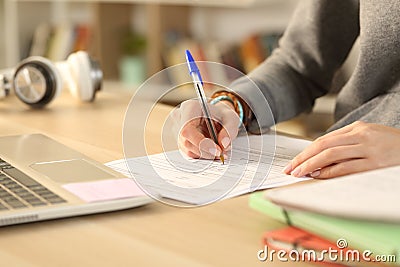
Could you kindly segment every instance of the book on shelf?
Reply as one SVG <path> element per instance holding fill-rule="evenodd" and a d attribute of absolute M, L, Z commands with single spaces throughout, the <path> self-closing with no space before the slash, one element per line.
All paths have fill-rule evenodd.
<path fill-rule="evenodd" d="M 46 57 L 53 61 L 60 61 L 65 59 L 72 50 L 74 39 L 74 29 L 72 25 L 68 23 L 64 23 L 57 26 L 53 28 L 53 32 L 50 38 L 49 43 L 47 50 Z"/>
<path fill-rule="evenodd" d="M 262 62 L 263 62 L 268 55 L 267 53 L 268 53 L 263 46 L 263 44 L 261 41 L 261 36 L 259 35 L 253 35 L 243 41 L 240 47 L 240 53 L 242 61 L 243 66 L 246 73 L 250 72 L 254 69 Z"/>
<path fill-rule="evenodd" d="M 248 73 L 251 71 L 267 58 L 277 46 L 281 34 L 274 33 L 266 34 L 254 34 L 239 43 L 227 45 L 217 41 L 199 42 L 172 32 L 167 34 L 165 40 L 165 47 L 162 55 L 165 68 L 179 64 L 185 63 L 185 56 L 184 52 L 187 48 L 191 51 L 196 61 L 204 61 L 220 63 L 227 65 L 244 73 Z M 213 68 L 210 70 L 206 68 L 200 70 L 204 81 L 211 81 L 209 82 L 219 81 L 223 86 L 227 86 L 238 76 L 233 73 L 222 68 Z M 181 84 L 190 81 L 190 77 L 185 73 L 179 72 L 171 72 L 170 80 L 174 84 Z M 206 90 L 213 87 L 206 85 Z"/>
<path fill-rule="evenodd" d="M 30 56 L 45 56 L 47 52 L 47 49 L 49 41 L 51 34 L 51 29 L 50 25 L 46 23 L 43 23 L 36 27 L 36 28 L 33 35 L 30 48 L 29 55 Z"/>
<path fill-rule="evenodd" d="M 75 41 L 73 47 L 73 52 L 82 50 L 86 51 L 90 50 L 91 47 L 90 47 L 92 35 L 92 31 L 90 26 L 86 24 L 79 24 L 75 26 L 75 33 L 74 38 L 75 36 Z"/>
<path fill-rule="evenodd" d="M 65 60 L 68 56 L 70 54 L 79 50 L 90 51 L 92 38 L 92 31 L 90 26 L 86 24 L 79 24 L 75 25 L 67 23 L 56 25 L 51 25 L 47 23 L 43 23 L 37 26 L 33 34 L 31 44 L 29 50 L 29 56 L 41 56 L 49 58 L 50 60 L 57 61 Z"/>

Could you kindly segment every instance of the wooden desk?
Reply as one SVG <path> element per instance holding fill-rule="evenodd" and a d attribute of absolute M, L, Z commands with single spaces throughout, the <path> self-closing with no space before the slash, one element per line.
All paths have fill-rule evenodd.
<path fill-rule="evenodd" d="M 260 238 L 265 230 L 280 227 L 282 224 L 248 208 L 248 195 L 199 208 L 186 209 L 170 207 L 156 202 L 144 207 L 123 211 L 20 225 L 0 228 L 0 266 L 153 266 L 251 266 L 256 265 L 289 266 L 280 262 L 258 262 L 256 254 L 261 247 Z M 122 157 L 122 124 L 124 113 L 131 95 L 126 91 L 119 90 L 106 85 L 104 91 L 99 94 L 95 104 L 81 104 L 65 93 L 44 110 L 30 110 L 13 98 L 0 101 L 0 135 L 32 133 L 43 133 L 101 162 L 111 161 Z M 160 105 L 156 107 L 160 120 L 172 109 L 167 106 Z M 156 139 L 157 129 L 149 129 L 149 137 Z M 161 151 L 155 142 L 152 152 Z M 295 266 L 310 266 L 302 263 Z"/>

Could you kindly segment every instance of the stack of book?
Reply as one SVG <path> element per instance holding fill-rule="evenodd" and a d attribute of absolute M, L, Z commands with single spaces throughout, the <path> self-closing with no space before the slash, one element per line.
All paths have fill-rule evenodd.
<path fill-rule="evenodd" d="M 250 207 L 295 228 L 310 238 L 316 236 L 332 245 L 329 249 L 337 251 L 336 258 L 327 259 L 328 254 L 313 262 L 327 264 L 335 264 L 339 266 L 365 266 L 400 265 L 400 205 L 400 196 L 399 192 L 400 182 L 398 175 L 400 167 L 392 167 L 330 180 L 313 182 L 291 187 L 256 193 L 250 196 Z M 287 236 L 282 239 L 294 241 L 293 236 L 299 234 L 292 231 L 286 231 Z M 277 235 L 282 238 L 282 231 Z M 273 232 L 268 236 L 274 236 Z"/>

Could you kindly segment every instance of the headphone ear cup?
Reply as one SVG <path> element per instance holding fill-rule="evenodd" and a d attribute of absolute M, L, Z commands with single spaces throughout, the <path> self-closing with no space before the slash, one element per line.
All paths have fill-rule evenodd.
<path fill-rule="evenodd" d="M 31 107 L 36 108 L 42 108 L 59 95 L 62 89 L 62 81 L 55 65 L 48 59 L 40 57 L 29 57 L 21 62 L 17 67 L 14 73 L 12 84 L 15 93 L 20 100 Z"/>
<path fill-rule="evenodd" d="M 68 57 L 67 62 L 69 68 L 70 76 L 71 81 L 68 82 L 70 91 L 72 95 L 79 99 L 83 101 L 90 102 L 94 100 L 96 92 L 97 91 L 93 82 L 91 75 L 91 64 L 89 55 L 83 51 L 79 51 L 72 54 Z"/>

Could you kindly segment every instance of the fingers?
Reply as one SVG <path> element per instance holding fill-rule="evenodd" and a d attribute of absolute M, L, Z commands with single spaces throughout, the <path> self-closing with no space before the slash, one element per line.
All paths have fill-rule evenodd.
<path fill-rule="evenodd" d="M 371 146 L 370 129 L 373 125 L 357 121 L 345 127 L 327 134 L 321 137 L 316 140 L 302 152 L 295 157 L 288 166 L 285 167 L 283 171 L 288 174 L 298 177 L 309 175 L 313 177 L 326 178 L 343 175 L 364 170 L 370 168 L 375 163 L 372 160 L 374 156 L 371 152 Z M 365 164 L 369 160 L 369 166 L 356 165 L 361 163 Z M 347 162 L 351 162 L 357 164 L 353 166 Z"/>
<path fill-rule="evenodd" d="M 363 158 L 366 156 L 363 145 L 350 145 L 348 146 L 341 146 L 329 148 L 323 151 L 308 159 L 294 169 L 290 174 L 296 177 L 302 177 L 309 174 L 314 172 L 317 170 L 322 169 L 333 164 L 336 164 L 340 162 L 344 162 L 355 159 L 359 158 Z"/>
<path fill-rule="evenodd" d="M 182 103 L 176 114 L 172 114 L 175 121 L 180 120 L 181 129 L 178 135 L 180 149 L 189 156 L 195 158 L 200 158 L 212 159 L 217 158 L 221 155 L 222 151 L 219 145 L 221 145 L 225 148 L 229 147 L 231 140 L 237 136 L 239 120 L 235 111 L 223 104 L 216 106 L 210 106 L 210 111 L 213 117 L 218 119 L 223 126 L 217 123 L 215 125 L 217 130 L 218 144 L 217 146 L 210 138 L 207 138 L 207 128 L 202 119 L 202 112 L 198 102 L 196 101 L 190 100 Z"/>
<path fill-rule="evenodd" d="M 330 166 L 328 166 L 320 170 L 313 172 L 310 176 L 314 178 L 323 179 L 332 178 L 336 177 L 360 172 L 369 170 L 375 168 L 370 163 L 368 159 L 353 159 L 355 160 L 351 160 L 343 162 Z"/>
<path fill-rule="evenodd" d="M 356 126 L 357 128 L 357 124 L 361 122 L 355 122 L 351 124 L 338 129 L 328 133 L 324 135 L 317 139 L 318 140 L 326 139 L 326 138 L 339 135 L 348 133 L 352 131 Z"/>
<path fill-rule="evenodd" d="M 199 146 L 193 145 L 195 144 L 190 143 L 190 141 L 186 139 L 182 139 L 179 143 L 179 147 L 181 151 L 182 151 L 187 155 L 192 158 L 214 159 L 219 157 L 221 153 L 220 150 L 211 139 L 207 138 L 203 138 L 205 139 L 201 140 Z"/>
<path fill-rule="evenodd" d="M 221 154 L 222 152 L 219 146 L 217 146 L 213 140 L 208 138 L 204 138 L 199 144 L 199 148 L 201 155 L 202 158 L 209 159 L 213 159 L 218 158 Z"/>
<path fill-rule="evenodd" d="M 333 135 L 329 137 L 318 139 L 308 146 L 305 150 L 300 153 L 284 168 L 283 172 L 287 174 L 294 173 L 294 170 L 301 164 L 320 153 L 328 149 L 335 147 L 346 146 L 353 145 L 357 143 L 353 136 L 346 133 L 345 134 Z M 331 151 L 327 153 L 332 153 Z"/>
<path fill-rule="evenodd" d="M 210 139 L 205 137 L 198 129 L 197 123 L 189 123 L 182 129 L 180 135 L 179 139 L 179 143 L 181 150 L 185 152 L 188 156 L 192 157 L 190 154 L 196 155 L 192 158 L 200 158 L 198 157 L 209 159 L 213 159 L 219 156 L 221 152 L 220 148 Z M 192 153 L 186 153 L 190 151 Z"/>
<path fill-rule="evenodd" d="M 206 138 L 199 129 L 201 121 L 200 119 L 202 114 L 201 109 L 198 102 L 194 100 L 189 100 L 183 102 L 180 107 L 173 115 L 173 116 L 178 123 L 178 127 L 180 127 L 180 130 L 178 134 L 178 140 L 179 147 L 184 153 L 190 157 L 195 158 L 199 158 L 204 156 L 206 158 L 212 158 L 208 151 L 200 151 L 200 142 Z"/>
<path fill-rule="evenodd" d="M 187 147 L 185 146 L 179 146 L 179 149 L 185 154 L 191 158 L 195 159 L 199 159 L 200 157 L 200 152 L 199 154 L 195 153 Z"/>
<path fill-rule="evenodd" d="M 199 149 L 191 143 L 190 142 L 189 140 L 181 138 L 181 140 L 179 140 L 178 145 L 179 149 L 182 151 L 187 155 L 192 158 L 200 158 L 201 153 Z"/>
<path fill-rule="evenodd" d="M 197 147 L 199 147 L 200 142 L 204 139 L 206 138 L 198 129 L 200 122 L 199 118 L 186 124 L 181 130 L 179 136 L 180 139 L 186 140 Z"/>

